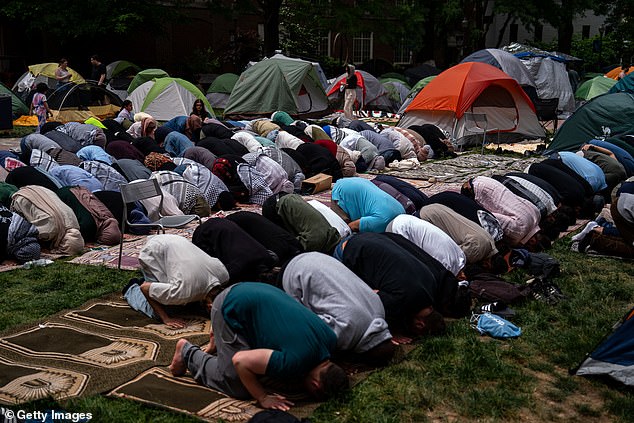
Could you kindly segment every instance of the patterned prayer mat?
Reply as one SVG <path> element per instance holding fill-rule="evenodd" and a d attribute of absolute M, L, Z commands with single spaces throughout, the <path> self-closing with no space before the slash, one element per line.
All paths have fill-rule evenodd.
<path fill-rule="evenodd" d="M 242 401 L 231 398 L 220 392 L 199 385 L 192 379 L 188 377 L 175 377 L 167 370 L 160 368 L 153 368 L 144 372 L 134 379 L 112 390 L 108 395 L 121 398 L 129 399 L 196 416 L 203 420 L 216 422 L 219 418 L 229 422 L 242 422 L 247 421 L 260 410 L 253 401 Z"/>
<path fill-rule="evenodd" d="M 0 403 L 15 405 L 47 397 L 52 397 L 58 399 L 81 395 L 89 379 L 89 375 L 69 370 L 51 367 L 42 367 L 20 364 L 14 361 L 0 357 Z"/>
<path fill-rule="evenodd" d="M 120 299 L 120 294 L 111 294 L 103 298 L 92 300 L 77 309 L 58 313 L 37 326 L 18 329 L 0 339 L 0 404 L 13 405 L 29 401 L 50 397 L 58 400 L 79 395 L 92 395 L 106 392 L 136 377 L 144 371 L 157 366 L 166 366 L 171 362 L 177 339 L 185 338 L 196 344 L 207 342 L 209 338 L 210 322 L 203 310 L 196 306 L 169 307 L 170 314 L 189 321 L 188 326 L 182 329 L 172 329 L 133 310 Z"/>
<path fill-rule="evenodd" d="M 62 324 L 48 322 L 14 335 L 0 339 L 0 346 L 8 350 L 32 357 L 64 360 L 104 367 L 112 369 L 144 360 L 155 360 L 159 347 L 157 342 L 121 337 L 114 337 L 103 334 L 99 334 Z"/>
<path fill-rule="evenodd" d="M 63 314 L 63 318 L 86 324 L 91 324 L 114 330 L 133 330 L 150 333 L 165 339 L 177 340 L 184 337 L 199 335 L 208 336 L 211 328 L 209 319 L 191 314 L 182 314 L 178 316 L 187 322 L 187 327 L 180 329 L 174 329 L 159 323 L 134 310 L 125 302 L 104 301 L 88 305 L 78 310 L 73 310 Z"/>
<path fill-rule="evenodd" d="M 189 375 L 184 377 L 174 377 L 167 369 L 155 367 L 144 372 L 134 379 L 114 389 L 107 395 L 116 397 L 129 399 L 192 415 L 207 421 L 246 422 L 256 413 L 261 410 L 254 401 L 246 401 L 234 399 L 218 391 L 197 384 Z M 320 404 L 306 395 L 296 386 L 268 381 L 263 381 L 268 392 L 277 392 L 284 395 L 295 404 L 289 412 L 298 418 L 309 417 Z M 375 369 L 361 364 L 336 360 L 349 375 L 352 386 L 361 382 Z M 398 346 L 394 361 L 401 361 L 416 346 L 410 344 Z"/>
<path fill-rule="evenodd" d="M 519 158 L 484 154 L 486 155 L 465 153 L 455 158 L 444 160 L 423 162 L 420 166 L 412 169 L 406 170 L 387 168 L 381 173 L 392 175 L 405 179 L 418 179 L 426 180 L 433 183 L 438 182 L 445 182 L 462 183 L 471 177 L 480 176 L 485 176 L 512 171 L 524 171 L 527 166 L 536 162 L 542 161 L 544 157 Z"/>

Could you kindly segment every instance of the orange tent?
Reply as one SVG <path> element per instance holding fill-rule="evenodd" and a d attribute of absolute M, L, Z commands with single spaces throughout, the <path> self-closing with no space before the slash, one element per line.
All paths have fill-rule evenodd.
<path fill-rule="evenodd" d="M 487 114 L 488 128 L 492 128 L 491 132 L 500 134 L 500 138 L 509 141 L 520 138 L 537 138 L 545 136 L 544 130 L 538 122 L 532 102 L 516 81 L 501 70 L 491 65 L 479 62 L 465 62 L 448 69 L 437 76 L 415 97 L 406 109 L 398 126 L 406 128 L 410 126 L 431 123 L 452 134 L 455 141 L 464 137 L 465 123 L 464 112 Z"/>
<path fill-rule="evenodd" d="M 622 70 L 622 66 L 618 66 L 607 73 L 604 76 L 612 79 L 617 79 Z M 633 72 L 634 72 L 634 66 L 630 66 L 628 71 L 627 73 L 628 75 Z"/>

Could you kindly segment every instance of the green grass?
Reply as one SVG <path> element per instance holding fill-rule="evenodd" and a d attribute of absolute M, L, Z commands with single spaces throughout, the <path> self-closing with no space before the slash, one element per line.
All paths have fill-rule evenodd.
<path fill-rule="evenodd" d="M 21 138 L 29 134 L 33 133 L 36 129 L 36 127 L 24 126 L 15 126 L 10 130 L 0 130 L 0 138 Z"/>
<path fill-rule="evenodd" d="M 548 252 L 561 262 L 563 275 L 556 281 L 569 298 L 553 307 L 533 300 L 513 307 L 518 312 L 514 322 L 524 330 L 522 336 L 513 340 L 497 340 L 481 336 L 469 326 L 468 318 L 451 321 L 447 335 L 422 340 L 404 360 L 372 374 L 348 393 L 321 405 L 312 416 L 313 422 L 418 422 L 443 420 L 464 421 L 559 421 L 569 419 L 580 421 L 630 421 L 634 411 L 634 393 L 620 386 L 568 375 L 567 370 L 576 366 L 634 303 L 634 263 L 626 261 L 591 257 L 569 251 L 567 240 L 561 240 Z M 0 329 L 4 330 L 19 325 L 32 324 L 51 314 L 80 305 L 89 299 L 118 291 L 134 273 L 92 266 L 79 266 L 59 261 L 47 267 L 0 273 Z M 125 400 L 92 396 L 57 403 L 50 400 L 40 401 L 21 407 L 33 410 L 51 408 L 93 413 L 95 421 L 138 421 L 167 422 L 196 421 L 183 415 Z M 529 278 L 523 272 L 516 271 L 507 278 L 518 283 Z"/>

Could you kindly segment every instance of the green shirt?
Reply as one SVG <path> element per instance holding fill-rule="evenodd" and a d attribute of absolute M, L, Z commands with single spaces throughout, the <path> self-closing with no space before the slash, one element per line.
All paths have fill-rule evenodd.
<path fill-rule="evenodd" d="M 243 282 L 233 286 L 225 298 L 222 307 L 222 312 L 226 324 L 239 334 L 244 336 L 252 349 L 264 348 L 274 350 L 269 360 L 265 375 L 286 378 L 304 375 L 317 365 L 330 357 L 336 346 L 337 339 L 335 333 L 310 310 L 278 288 L 263 283 Z"/>

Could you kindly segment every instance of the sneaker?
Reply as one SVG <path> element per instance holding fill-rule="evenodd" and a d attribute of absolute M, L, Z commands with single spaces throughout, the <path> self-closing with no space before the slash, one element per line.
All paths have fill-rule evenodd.
<path fill-rule="evenodd" d="M 535 299 L 539 301 L 544 302 L 550 305 L 555 305 L 561 300 L 566 298 L 561 291 L 556 285 L 551 282 L 544 280 L 540 278 L 536 278 L 528 281 L 530 288 L 531 292 L 531 296 Z"/>
<path fill-rule="evenodd" d="M 515 311 L 508 307 L 505 303 L 501 301 L 497 301 L 492 303 L 486 304 L 479 307 L 477 311 L 479 313 L 491 313 L 507 319 L 515 316 Z"/>

